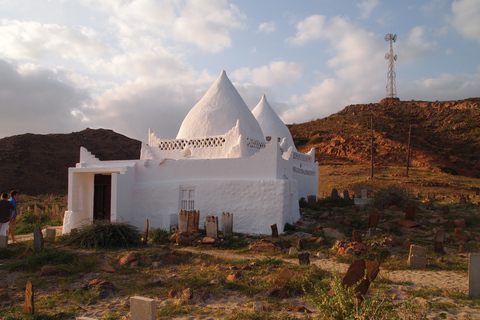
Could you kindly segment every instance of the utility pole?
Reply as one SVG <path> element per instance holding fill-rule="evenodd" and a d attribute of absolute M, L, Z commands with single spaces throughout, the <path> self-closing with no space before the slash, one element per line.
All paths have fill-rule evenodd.
<path fill-rule="evenodd" d="M 374 142 L 373 125 L 373 114 L 371 117 L 371 177 L 369 178 L 373 179 L 374 177 L 374 161 L 373 163 L 374 157 Z"/>
<path fill-rule="evenodd" d="M 412 125 L 410 125 L 409 130 L 408 140 L 407 153 L 407 161 L 406 176 L 408 179 L 409 175 L 409 169 L 410 153 L 411 135 Z"/>

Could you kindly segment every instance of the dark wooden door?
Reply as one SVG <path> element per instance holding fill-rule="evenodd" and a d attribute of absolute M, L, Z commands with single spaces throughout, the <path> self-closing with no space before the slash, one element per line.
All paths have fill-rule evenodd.
<path fill-rule="evenodd" d="M 111 216 L 111 175 L 95 174 L 94 179 L 94 201 L 93 220 L 110 220 Z"/>

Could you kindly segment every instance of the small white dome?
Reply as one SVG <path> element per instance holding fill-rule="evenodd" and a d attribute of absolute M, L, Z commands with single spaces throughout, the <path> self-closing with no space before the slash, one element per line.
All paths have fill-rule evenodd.
<path fill-rule="evenodd" d="M 288 128 L 278 116 L 268 102 L 264 94 L 261 100 L 257 105 L 252 111 L 253 114 L 257 120 L 262 130 L 265 137 L 269 136 L 272 137 L 278 137 L 282 139 L 286 138 L 287 147 L 292 146 L 296 152 L 296 149 L 290 132 Z"/>
<path fill-rule="evenodd" d="M 234 127 L 236 126 L 238 119 L 242 131 L 249 137 L 262 142 L 266 141 L 259 124 L 223 70 L 221 75 L 203 97 L 190 111 L 185 118 L 177 135 L 177 139 L 186 139 L 201 138 L 224 135 Z"/>

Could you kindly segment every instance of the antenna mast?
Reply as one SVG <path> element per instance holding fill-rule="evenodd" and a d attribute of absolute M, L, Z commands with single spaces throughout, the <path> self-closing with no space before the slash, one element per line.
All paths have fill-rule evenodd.
<path fill-rule="evenodd" d="M 387 98 L 396 98 L 397 93 L 396 92 L 396 79 L 395 81 L 396 74 L 395 70 L 394 63 L 397 59 L 397 55 L 393 55 L 393 43 L 396 42 L 397 34 L 393 35 L 389 33 L 385 37 L 385 41 L 390 43 L 390 51 L 384 57 L 388 60 L 388 64 L 387 83 L 386 88 Z"/>

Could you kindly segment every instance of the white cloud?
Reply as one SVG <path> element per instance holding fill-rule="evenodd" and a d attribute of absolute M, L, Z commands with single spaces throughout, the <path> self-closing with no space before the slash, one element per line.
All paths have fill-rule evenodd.
<path fill-rule="evenodd" d="M 81 108 L 91 100 L 87 91 L 70 82 L 63 72 L 37 67 L 31 64 L 21 67 L 0 59 L 0 106 L 2 110 L 0 132 L 0 136 L 6 136 L 28 132 L 39 133 L 68 132 L 85 129 L 85 125 L 81 123 L 81 119 L 71 115 L 72 110 Z"/>
<path fill-rule="evenodd" d="M 259 68 L 249 69 L 251 68 L 242 68 L 233 72 L 232 76 L 239 81 L 247 81 L 259 86 L 263 87 L 286 86 L 298 80 L 302 77 L 305 68 L 304 65 L 293 62 L 288 63 L 284 61 L 276 61 L 271 63 L 267 66 L 263 66 Z"/>
<path fill-rule="evenodd" d="M 357 4 L 357 7 L 359 7 L 361 16 L 363 19 L 367 19 L 369 18 L 371 13 L 375 8 L 379 6 L 380 2 L 379 0 L 364 0 Z"/>
<path fill-rule="evenodd" d="M 453 17 L 452 24 L 459 34 L 469 39 L 473 39 L 480 42 L 480 1 L 476 0 L 457 0 L 452 3 L 452 9 Z"/>
<path fill-rule="evenodd" d="M 398 56 L 402 64 L 403 63 L 409 63 L 424 59 L 431 56 L 437 52 L 437 46 L 436 41 L 430 41 L 426 33 L 425 28 L 421 26 L 418 26 L 413 28 L 408 34 L 405 40 L 401 39 L 397 41 L 402 44 L 393 49 L 398 52 Z"/>
<path fill-rule="evenodd" d="M 297 32 L 295 36 L 287 38 L 285 42 L 295 45 L 303 45 L 311 41 L 316 40 L 322 38 L 325 26 L 325 16 L 319 15 L 313 15 L 308 17 L 304 20 L 299 22 L 296 26 Z"/>
<path fill-rule="evenodd" d="M 269 21 L 271 22 L 265 22 L 260 24 L 257 31 L 258 33 L 262 33 L 269 34 L 275 31 L 275 22 L 273 21 Z"/>
<path fill-rule="evenodd" d="M 30 21 L 25 22 L 14 20 L 3 20 L 0 29 L 0 54 L 5 57 L 10 58 L 26 60 L 38 60 L 47 56 L 59 56 L 65 59 L 77 59 L 86 62 L 98 55 L 105 49 L 94 30 L 86 27 L 80 27 L 75 29 L 53 24 L 42 24 L 38 22 Z"/>

